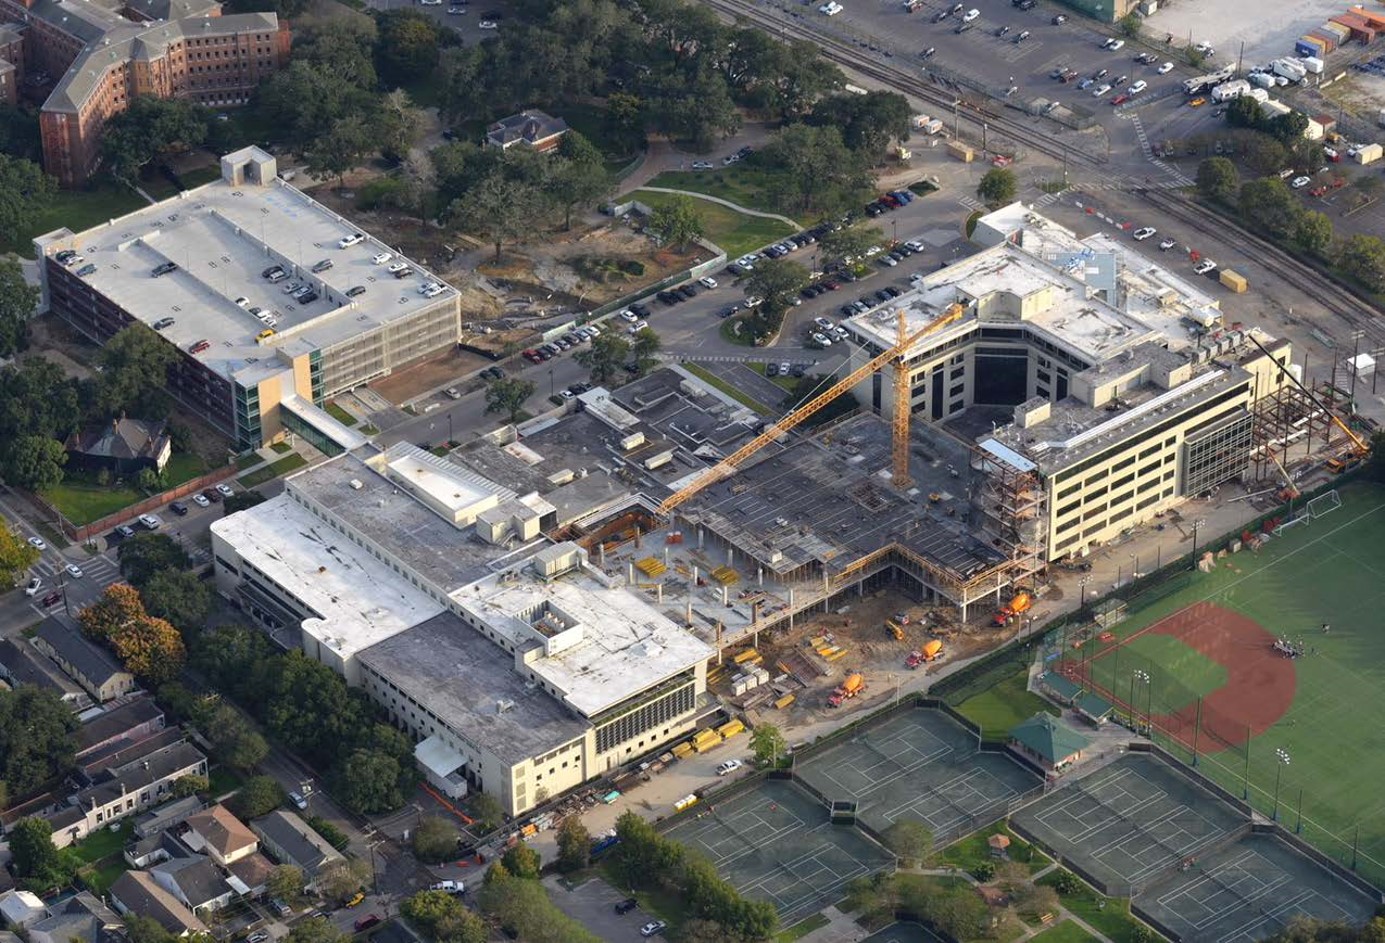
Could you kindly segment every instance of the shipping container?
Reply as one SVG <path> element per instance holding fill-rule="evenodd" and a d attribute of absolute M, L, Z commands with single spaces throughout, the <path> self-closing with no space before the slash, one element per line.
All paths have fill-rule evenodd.
<path fill-rule="evenodd" d="M 1316 57 L 1320 59 L 1327 55 L 1328 51 L 1323 42 L 1315 37 L 1305 36 L 1296 41 L 1295 52 L 1300 55 Z"/>
<path fill-rule="evenodd" d="M 959 141 L 950 141 L 947 145 L 949 154 L 965 163 L 971 163 L 974 159 L 974 150 L 968 145 Z"/>
<path fill-rule="evenodd" d="M 1244 293 L 1248 287 L 1248 282 L 1244 277 L 1233 271 L 1226 269 L 1222 269 L 1219 275 L 1219 279 L 1222 285 L 1228 288 L 1235 293 Z"/>
<path fill-rule="evenodd" d="M 1315 56 L 1304 56 L 1301 61 L 1309 74 L 1318 75 L 1322 74 L 1325 68 L 1325 64 L 1322 59 Z"/>
<path fill-rule="evenodd" d="M 1340 40 L 1336 33 L 1320 28 L 1309 31 L 1308 36 L 1318 38 L 1324 44 L 1324 53 L 1329 53 L 1335 51 L 1340 44 Z"/>
<path fill-rule="evenodd" d="M 1376 39 L 1377 30 L 1363 17 L 1348 13 L 1331 18 L 1331 22 L 1347 28 L 1349 38 L 1367 44 L 1371 43 Z"/>
<path fill-rule="evenodd" d="M 1385 149 L 1378 142 L 1365 145 L 1358 150 L 1354 160 L 1361 164 L 1369 164 L 1381 159 L 1385 154 Z"/>
<path fill-rule="evenodd" d="M 1329 20 L 1321 25 L 1318 30 L 1324 31 L 1336 37 L 1338 46 L 1348 41 L 1351 36 L 1351 31 L 1348 26 Z"/>
<path fill-rule="evenodd" d="M 941 119 L 934 118 L 927 123 L 922 129 L 925 134 L 930 135 L 934 135 L 940 133 L 943 129 L 944 125 Z"/>

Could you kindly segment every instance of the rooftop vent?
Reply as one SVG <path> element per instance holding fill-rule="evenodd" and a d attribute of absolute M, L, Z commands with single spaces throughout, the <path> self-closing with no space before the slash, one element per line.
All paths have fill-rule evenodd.
<path fill-rule="evenodd" d="M 361 480 L 357 479 L 352 479 L 349 483 L 350 487 L 354 490 L 361 490 L 364 488 L 364 484 Z"/>
<path fill-rule="evenodd" d="M 515 704 L 512 700 L 500 699 L 496 702 L 497 713 L 502 714 L 514 708 Z"/>

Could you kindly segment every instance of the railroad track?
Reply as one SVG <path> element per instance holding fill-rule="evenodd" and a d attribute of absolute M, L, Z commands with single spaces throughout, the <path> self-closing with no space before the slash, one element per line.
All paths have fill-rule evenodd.
<path fill-rule="evenodd" d="M 959 117 L 978 131 L 983 125 L 1054 159 L 1094 167 L 1106 164 L 1105 158 L 1069 148 L 1043 132 L 998 110 L 990 109 L 968 101 L 963 97 L 940 89 L 910 70 L 865 59 L 858 47 L 811 27 L 793 12 L 771 7 L 767 10 L 754 3 L 741 0 L 703 0 L 710 8 L 758 26 L 770 33 L 809 40 L 818 46 L 825 58 L 866 77 L 950 111 L 960 102 Z M 812 5 L 802 9 L 813 10 Z"/>
<path fill-rule="evenodd" d="M 1253 250 L 1257 259 L 1286 279 L 1302 285 L 1312 285 L 1321 304 L 1333 312 L 1354 331 L 1360 329 L 1363 333 L 1361 349 L 1364 353 L 1385 347 L 1385 319 L 1381 310 L 1372 299 L 1358 292 L 1350 286 L 1304 262 L 1272 241 L 1241 226 L 1236 220 L 1218 215 L 1217 220 L 1226 227 L 1236 239 L 1228 240 L 1225 233 L 1211 233 L 1205 211 L 1201 211 L 1180 195 L 1165 190 L 1139 189 L 1137 193 L 1147 202 L 1176 219 L 1225 243 L 1239 243 L 1238 248 Z M 1352 344 L 1334 336 L 1333 341 L 1338 349 L 1352 350 Z"/>

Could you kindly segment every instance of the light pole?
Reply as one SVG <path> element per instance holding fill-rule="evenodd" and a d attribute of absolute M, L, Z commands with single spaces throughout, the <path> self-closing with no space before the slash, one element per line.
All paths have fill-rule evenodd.
<path fill-rule="evenodd" d="M 1277 821 L 1277 816 L 1280 784 L 1282 771 L 1284 767 L 1289 765 L 1291 761 L 1291 757 L 1289 753 L 1282 748 L 1275 748 L 1275 756 L 1277 761 L 1276 770 L 1276 776 L 1273 811 L 1272 812 L 1272 820 Z"/>
<path fill-rule="evenodd" d="M 1201 519 L 1196 519 L 1192 522 L 1193 532 L 1193 542 L 1192 553 L 1195 558 L 1198 546 L 1198 533 L 1201 526 L 1205 525 L 1205 520 Z"/>
<path fill-rule="evenodd" d="M 1137 710 L 1134 693 L 1135 685 L 1137 681 L 1147 686 L 1150 686 L 1150 676 L 1144 669 L 1134 669 L 1131 679 L 1130 702 L 1130 707 L 1132 723 L 1137 733 L 1139 725 L 1137 714 Z"/>

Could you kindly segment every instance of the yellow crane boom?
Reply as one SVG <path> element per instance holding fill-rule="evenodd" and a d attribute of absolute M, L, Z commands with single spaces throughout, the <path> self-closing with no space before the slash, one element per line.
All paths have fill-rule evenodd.
<path fill-rule="evenodd" d="M 796 427 L 896 357 L 902 357 L 913 343 L 930 332 L 959 319 L 965 314 L 965 307 L 953 303 L 946 312 L 899 343 L 873 358 L 825 391 L 791 411 L 764 431 L 663 501 L 659 508 L 660 514 L 667 514 L 706 488 L 730 475 L 749 458 Z M 908 411 L 910 404 L 907 398 L 901 403 L 896 401 L 895 408 Z"/>

